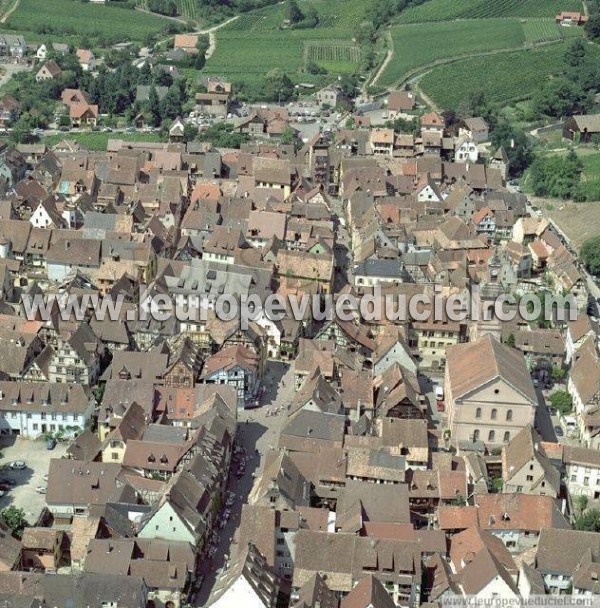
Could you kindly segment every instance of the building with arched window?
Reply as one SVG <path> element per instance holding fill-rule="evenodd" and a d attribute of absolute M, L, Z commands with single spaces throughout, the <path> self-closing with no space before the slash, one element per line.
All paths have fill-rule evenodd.
<path fill-rule="evenodd" d="M 474 342 L 452 346 L 446 350 L 447 362 L 445 376 L 445 390 L 448 419 L 452 442 L 459 449 L 467 449 L 476 441 L 483 441 L 488 448 L 499 447 L 516 436 L 518 432 L 529 424 L 533 425 L 537 404 L 537 396 L 523 356 L 518 350 L 500 342 L 488 334 Z"/>

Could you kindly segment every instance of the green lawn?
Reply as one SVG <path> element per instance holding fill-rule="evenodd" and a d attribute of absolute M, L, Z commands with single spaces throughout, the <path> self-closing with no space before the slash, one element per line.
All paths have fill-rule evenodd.
<path fill-rule="evenodd" d="M 527 98 L 529 93 L 541 85 L 562 67 L 566 43 L 559 43 L 545 47 L 461 60 L 451 64 L 435 67 L 420 80 L 420 88 L 444 109 L 456 109 L 469 91 L 483 90 L 491 101 L 502 103 Z"/>
<path fill-rule="evenodd" d="M 380 85 L 390 86 L 402 79 L 411 70 L 438 60 L 497 49 L 518 48 L 523 46 L 525 37 L 522 25 L 517 19 L 491 19 L 490 20 L 470 21 L 441 22 L 422 24 L 401 25 L 393 27 L 394 57 L 380 79 Z"/>
<path fill-rule="evenodd" d="M 583 6 L 581 0 L 429 0 L 423 4 L 409 8 L 400 14 L 398 21 L 404 23 L 411 23 L 460 19 L 500 17 L 547 17 L 552 18 L 562 11 L 583 11 Z"/>
<path fill-rule="evenodd" d="M 594 199 L 597 200 L 600 193 L 600 154 L 599 150 L 585 149 L 578 150 L 578 155 L 583 164 L 582 186 L 585 191 L 594 193 Z"/>
<path fill-rule="evenodd" d="M 162 18 L 126 8 L 120 8 L 109 4 L 101 5 L 75 0 L 21 0 L 19 6 L 3 26 L 3 30 L 17 30 L 25 35 L 27 41 L 34 40 L 62 40 L 90 36 L 103 37 L 109 42 L 132 40 L 142 42 L 148 34 L 158 33 L 170 22 Z"/>
<path fill-rule="evenodd" d="M 216 51 L 208 61 L 205 72 L 248 82 L 256 82 L 274 68 L 281 68 L 294 80 L 311 81 L 310 75 L 304 72 L 306 61 L 310 59 L 334 74 L 354 73 L 358 68 L 360 57 L 359 49 L 352 41 L 356 26 L 367 17 L 372 0 L 314 0 L 300 2 L 300 8 L 310 3 L 319 12 L 319 25 L 312 29 L 281 29 L 284 18 L 284 5 L 276 5 L 242 15 L 236 20 L 216 33 L 217 43 Z"/>
<path fill-rule="evenodd" d="M 51 147 L 63 140 L 74 140 L 78 142 L 87 149 L 93 151 L 102 151 L 106 150 L 109 139 L 120 139 L 130 142 L 156 142 L 161 141 L 160 135 L 152 133 L 118 133 L 89 131 L 85 133 L 63 133 L 54 135 L 50 135 L 42 139 L 43 143 Z"/>

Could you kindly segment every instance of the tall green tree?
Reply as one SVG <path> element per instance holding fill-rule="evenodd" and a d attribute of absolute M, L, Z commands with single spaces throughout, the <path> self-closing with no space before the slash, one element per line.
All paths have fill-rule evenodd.
<path fill-rule="evenodd" d="M 287 0 L 285 10 L 285 17 L 291 24 L 295 24 L 300 22 L 304 19 L 304 15 L 299 7 L 297 0 Z"/>
<path fill-rule="evenodd" d="M 25 527 L 29 525 L 26 519 L 24 510 L 14 506 L 10 506 L 0 511 L 0 517 L 11 530 L 14 535 L 19 536 L 21 535 Z"/>
<path fill-rule="evenodd" d="M 583 244 L 580 253 L 580 257 L 589 272 L 593 275 L 600 276 L 600 236 L 595 236 L 586 240 Z"/>
<path fill-rule="evenodd" d="M 148 105 L 148 109 L 153 126 L 158 126 L 162 123 L 162 118 L 160 102 L 156 88 L 153 84 L 149 89 Z"/>
<path fill-rule="evenodd" d="M 181 115 L 182 111 L 182 100 L 180 88 L 177 86 L 171 86 L 160 104 L 160 113 L 163 120 L 166 118 L 174 119 Z"/>
<path fill-rule="evenodd" d="M 516 176 L 521 175 L 524 170 L 528 167 L 533 158 L 531 146 L 526 134 L 523 130 L 511 125 L 507 120 L 503 120 L 498 123 L 491 136 L 491 140 L 493 149 L 498 149 L 501 145 L 505 150 L 509 159 L 509 171 L 511 175 Z"/>
<path fill-rule="evenodd" d="M 579 66 L 583 61 L 586 54 L 586 49 L 584 43 L 581 38 L 576 38 L 570 45 L 565 53 L 565 59 L 568 64 L 573 67 Z"/>

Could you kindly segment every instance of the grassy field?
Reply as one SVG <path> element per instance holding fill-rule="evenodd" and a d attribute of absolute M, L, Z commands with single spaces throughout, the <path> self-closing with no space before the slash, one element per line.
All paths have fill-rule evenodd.
<path fill-rule="evenodd" d="M 565 47 L 564 42 L 545 47 L 461 60 L 454 63 L 437 67 L 428 72 L 420 81 L 420 88 L 443 108 L 456 108 L 466 96 L 466 91 L 483 90 L 491 101 L 502 103 L 526 98 L 529 92 L 537 88 L 549 77 L 555 74 L 562 64 Z"/>
<path fill-rule="evenodd" d="M 500 49 L 522 47 L 525 41 L 525 35 L 521 22 L 515 19 L 492 19 L 479 21 L 440 22 L 423 24 L 397 25 L 392 30 L 394 46 L 394 56 L 378 82 L 384 86 L 392 85 L 405 76 L 408 71 L 438 60 L 474 53 Z"/>
<path fill-rule="evenodd" d="M 600 190 L 600 151 L 586 148 L 578 151 L 578 155 L 583 164 L 582 185 L 583 189 L 598 193 Z M 600 207 L 599 209 L 597 218 L 600 217 Z M 596 220 L 596 226 L 598 226 L 598 219 Z"/>
<path fill-rule="evenodd" d="M 402 23 L 410 23 L 440 21 L 455 19 L 484 18 L 497 17 L 547 17 L 552 18 L 562 11 L 583 11 L 582 1 L 578 0 L 429 0 L 423 4 L 407 9 L 400 14 L 398 21 Z"/>
<path fill-rule="evenodd" d="M 307 60 L 313 61 L 333 74 L 351 73 L 357 70 L 360 58 L 360 50 L 352 41 L 356 27 L 367 15 L 372 0 L 355 0 L 351 3 L 344 0 L 313 0 L 309 3 L 319 12 L 319 25 L 312 29 L 282 29 L 285 6 L 277 5 L 243 15 L 216 33 L 217 43 L 216 51 L 207 63 L 205 72 L 248 82 L 256 82 L 274 68 L 281 68 L 294 80 L 311 80 L 304 70 Z M 309 2 L 300 2 L 301 8 Z"/>
<path fill-rule="evenodd" d="M 120 139 L 130 142 L 156 142 L 161 141 L 160 135 L 151 133 L 124 133 L 94 132 L 90 131 L 85 133 L 69 133 L 50 135 L 42 139 L 43 143 L 50 147 L 54 146 L 63 140 L 74 140 L 78 142 L 87 149 L 93 151 L 101 151 L 106 150 L 109 139 Z"/>
<path fill-rule="evenodd" d="M 106 5 L 93 4 L 88 2 L 84 3 L 77 0 L 21 0 L 17 9 L 2 26 L 2 30 L 16 30 L 25 35 L 28 42 L 35 40 L 64 40 L 68 38 L 87 36 L 102 36 L 111 41 L 143 41 L 147 35 L 160 32 L 169 22 L 155 15 L 150 15 L 129 9 Z"/>

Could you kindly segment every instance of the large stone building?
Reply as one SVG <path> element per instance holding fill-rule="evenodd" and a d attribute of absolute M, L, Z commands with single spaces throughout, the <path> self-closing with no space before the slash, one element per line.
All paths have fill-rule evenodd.
<path fill-rule="evenodd" d="M 463 449 L 474 443 L 483 442 L 489 447 L 496 447 L 510 441 L 526 425 L 533 424 L 537 399 L 531 378 L 523 357 L 516 349 L 500 343 L 497 339 L 488 334 L 475 342 L 456 345 L 448 348 L 445 378 L 445 388 L 449 427 L 453 444 Z"/>

